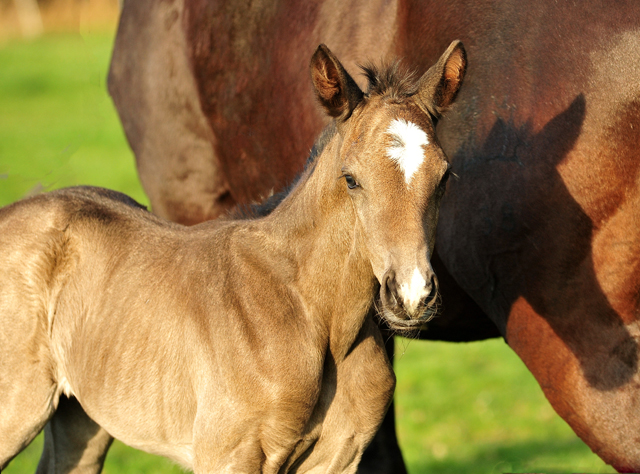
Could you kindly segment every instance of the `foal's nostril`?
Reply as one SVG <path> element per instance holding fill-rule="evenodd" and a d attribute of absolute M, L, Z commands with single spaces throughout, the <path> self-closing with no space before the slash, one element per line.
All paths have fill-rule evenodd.
<path fill-rule="evenodd" d="M 384 275 L 380 290 L 380 295 L 383 305 L 387 307 L 392 308 L 398 306 L 397 299 L 397 292 L 395 276 L 394 272 L 390 271 Z"/>
<path fill-rule="evenodd" d="M 438 282 L 437 278 L 434 274 L 430 274 L 429 284 L 427 288 L 430 290 L 428 295 L 424 301 L 428 305 L 435 301 L 438 295 Z"/>

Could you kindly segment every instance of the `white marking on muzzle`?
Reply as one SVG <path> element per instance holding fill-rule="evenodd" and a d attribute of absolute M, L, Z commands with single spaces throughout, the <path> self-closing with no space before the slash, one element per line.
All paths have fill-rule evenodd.
<path fill-rule="evenodd" d="M 424 151 L 422 147 L 429 144 L 427 134 L 415 124 L 401 119 L 394 119 L 386 130 L 393 137 L 393 144 L 387 150 L 388 157 L 397 163 L 404 174 L 407 185 L 409 184 L 413 176 L 424 160 Z"/>
<path fill-rule="evenodd" d="M 413 315 L 415 312 L 419 304 L 428 294 L 426 287 L 426 281 L 417 267 L 415 268 L 411 279 L 408 283 L 404 282 L 399 285 L 399 294 L 403 301 L 404 306 L 408 313 Z"/>

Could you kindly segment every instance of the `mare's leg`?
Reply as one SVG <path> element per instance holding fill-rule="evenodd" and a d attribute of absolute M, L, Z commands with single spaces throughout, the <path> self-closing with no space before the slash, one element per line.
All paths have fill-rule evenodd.
<path fill-rule="evenodd" d="M 136 0 L 124 2 L 111 62 L 108 81 L 109 91 L 118 110 L 128 140 L 135 154 L 141 183 L 150 200 L 154 213 L 174 221 L 189 225 L 217 217 L 235 205 L 234 200 L 214 148 L 215 137 L 202 111 L 195 78 L 193 76 L 184 29 L 184 1 L 162 2 L 151 0 Z M 158 73 L 168 69 L 172 71 L 170 75 Z"/>
<path fill-rule="evenodd" d="M 75 398 L 70 399 L 63 396 L 60 400 L 57 410 L 45 428 L 45 440 L 43 452 L 37 470 L 37 474 L 53 473 L 58 474 L 63 473 L 92 474 L 101 472 L 107 452 L 113 440 L 111 436 L 91 419 L 86 414 Z"/>

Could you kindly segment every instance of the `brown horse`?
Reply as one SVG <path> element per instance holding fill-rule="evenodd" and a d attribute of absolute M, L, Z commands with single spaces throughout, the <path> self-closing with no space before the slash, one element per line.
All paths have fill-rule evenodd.
<path fill-rule="evenodd" d="M 99 472 L 113 437 L 140 449 L 168 457 L 195 472 L 336 472 L 355 473 L 363 451 L 379 428 L 391 400 L 395 379 L 370 309 L 376 297 L 380 302 L 380 317 L 399 330 L 416 328 L 432 315 L 437 294 L 435 277 L 430 264 L 440 201 L 450 168 L 438 143 L 433 122 L 454 100 L 466 69 L 463 45 L 454 41 L 436 64 L 417 81 L 397 68 L 367 69 L 370 83 L 365 95 L 326 46 L 319 46 L 311 61 L 311 75 L 318 99 L 333 121 L 322 149 L 288 195 L 266 218 L 223 219 L 188 228 L 156 217 L 125 196 L 98 188 L 71 188 L 33 197 L 0 209 L 0 342 L 0 470 L 46 426 L 45 449 L 37 472 Z"/>
<path fill-rule="evenodd" d="M 125 2 L 113 56 L 109 85 L 136 157 L 141 179 L 156 212 L 179 222 L 191 223 L 214 217 L 232 205 L 258 198 L 292 179 L 325 122 L 314 111 L 312 92 L 302 85 L 299 59 L 321 41 L 330 45 L 351 69 L 356 58 L 401 55 L 416 69 L 432 62 L 447 43 L 458 36 L 467 45 L 471 61 L 467 79 L 453 112 L 438 124 L 438 132 L 455 174 L 443 201 L 434 265 L 439 276 L 445 312 L 420 337 L 458 341 L 502 335 L 535 376 L 553 407 L 600 457 L 621 471 L 640 471 L 638 346 L 640 306 L 640 9 L 635 1 L 606 2 L 593 0 L 574 3 L 545 0 L 420 0 L 371 1 L 347 0 L 232 2 L 202 0 L 146 1 Z M 287 90 L 292 102 L 280 101 L 280 90 Z M 400 460 L 386 472 L 401 472 Z M 281 141 L 282 133 L 296 138 L 292 141 Z"/>

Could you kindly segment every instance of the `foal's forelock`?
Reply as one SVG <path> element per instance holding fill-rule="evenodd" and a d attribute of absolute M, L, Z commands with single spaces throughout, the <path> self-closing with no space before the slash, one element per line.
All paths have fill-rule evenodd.
<path fill-rule="evenodd" d="M 368 86 L 366 96 L 371 97 L 376 95 L 395 102 L 401 102 L 417 93 L 418 87 L 417 74 L 403 67 L 399 60 L 389 64 L 378 66 L 373 64 L 369 64 L 361 68 L 368 81 Z"/>

